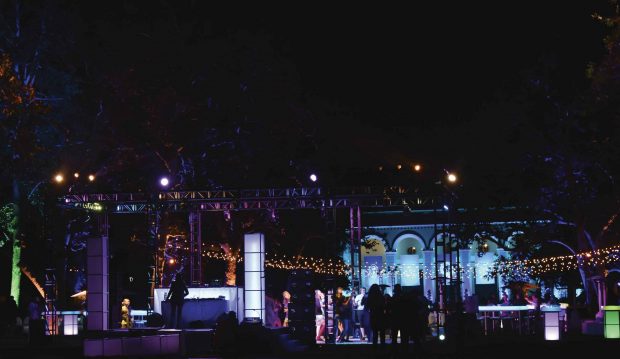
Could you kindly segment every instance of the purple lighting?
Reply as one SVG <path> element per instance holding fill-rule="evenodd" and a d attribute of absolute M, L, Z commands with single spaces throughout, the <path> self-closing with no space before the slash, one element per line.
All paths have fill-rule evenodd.
<path fill-rule="evenodd" d="M 169 179 L 166 177 L 162 177 L 160 180 L 160 185 L 163 187 L 167 187 L 169 184 Z"/>
<path fill-rule="evenodd" d="M 310 177 L 309 177 L 312 182 L 316 182 L 318 179 L 317 175 L 315 174 L 311 174 Z"/>

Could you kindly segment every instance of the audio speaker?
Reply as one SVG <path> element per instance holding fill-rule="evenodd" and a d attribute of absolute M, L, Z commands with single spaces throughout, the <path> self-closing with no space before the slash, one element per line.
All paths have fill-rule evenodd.
<path fill-rule="evenodd" d="M 316 326 L 315 320 L 289 320 L 289 326 L 292 330 L 291 336 L 296 339 L 300 340 L 302 343 L 310 345 L 311 344 L 315 344 Z"/>
<path fill-rule="evenodd" d="M 148 315 L 146 319 L 146 326 L 149 327 L 163 327 L 164 323 L 164 321 L 162 315 L 158 313 L 153 313 L 149 315 Z"/>
<path fill-rule="evenodd" d="M 288 311 L 289 311 L 288 315 L 289 321 L 310 321 L 315 320 L 315 313 L 314 306 L 306 303 L 300 303 L 290 302 L 288 305 Z"/>

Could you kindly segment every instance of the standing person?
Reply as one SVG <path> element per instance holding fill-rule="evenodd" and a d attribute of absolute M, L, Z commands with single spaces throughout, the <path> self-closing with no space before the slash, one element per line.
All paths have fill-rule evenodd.
<path fill-rule="evenodd" d="M 370 311 L 368 305 L 367 306 L 368 300 L 368 293 L 365 293 L 363 299 L 362 297 L 361 303 L 363 306 L 363 310 L 362 323 L 365 333 L 365 339 L 368 343 L 372 340 L 373 332 L 370 325 Z"/>
<path fill-rule="evenodd" d="M 316 337 L 316 341 L 324 341 L 323 334 L 325 329 L 325 325 L 324 306 L 323 308 L 324 300 L 324 295 L 318 288 L 315 292 L 315 313 Z"/>
<path fill-rule="evenodd" d="M 184 302 L 184 297 L 188 295 L 189 293 L 188 289 L 182 277 L 182 273 L 177 273 L 174 277 L 169 290 L 166 300 L 170 301 L 171 305 L 170 320 L 170 326 L 173 328 L 178 328 L 182 326 L 182 309 Z"/>
<path fill-rule="evenodd" d="M 393 296 L 391 300 L 391 326 L 390 330 L 392 349 L 395 354 L 397 352 L 398 334 L 401 333 L 401 343 L 407 340 L 403 335 L 403 330 L 405 322 L 404 318 L 405 316 L 405 311 L 404 302 L 401 285 L 399 284 L 395 284 L 393 290 Z"/>
<path fill-rule="evenodd" d="M 124 329 L 132 328 L 133 324 L 131 314 L 130 300 L 128 298 L 124 298 L 121 303 L 121 328 L 126 328 Z"/>
<path fill-rule="evenodd" d="M 369 288 L 368 299 L 366 305 L 368 307 L 370 315 L 370 324 L 373 335 L 372 336 L 373 347 L 376 349 L 379 339 L 383 348 L 385 345 L 385 299 L 378 284 L 374 284 Z"/>
<path fill-rule="evenodd" d="M 45 326 L 42 317 L 43 306 L 39 297 L 37 296 L 33 296 L 28 306 L 29 314 L 29 325 L 30 343 L 40 343 L 45 335 Z"/>
<path fill-rule="evenodd" d="M 291 296 L 289 292 L 285 290 L 282 294 L 283 299 L 282 300 L 282 325 L 283 327 L 287 327 L 289 326 L 288 313 L 289 315 L 288 309 L 288 305 L 290 302 Z"/>
<path fill-rule="evenodd" d="M 360 287 L 360 294 L 357 295 L 354 300 L 354 308 L 356 312 L 356 316 L 360 326 L 360 340 L 365 341 L 366 339 L 366 332 L 365 327 L 367 322 L 366 317 L 367 312 L 365 309 L 365 302 L 364 298 L 366 298 L 366 291 L 364 287 Z"/>
<path fill-rule="evenodd" d="M 336 332 L 336 336 L 337 342 L 341 342 L 345 340 L 345 336 L 348 335 L 349 324 L 350 320 L 351 312 L 349 304 L 350 304 L 350 297 L 344 296 L 342 287 L 338 287 L 334 296 L 333 302 L 334 308 L 335 319 L 335 323 L 337 326 Z"/>
<path fill-rule="evenodd" d="M 350 342 L 350 336 L 353 328 L 352 321 L 353 312 L 352 305 L 353 301 L 351 296 L 344 296 L 344 301 L 342 302 L 341 315 L 341 319 L 343 323 L 343 331 L 341 337 L 342 341 L 346 342 Z"/>

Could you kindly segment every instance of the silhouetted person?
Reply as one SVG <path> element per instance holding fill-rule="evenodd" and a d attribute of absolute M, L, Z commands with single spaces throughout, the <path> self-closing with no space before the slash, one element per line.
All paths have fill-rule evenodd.
<path fill-rule="evenodd" d="M 13 296 L 9 296 L 6 301 L 4 309 L 5 311 L 8 334 L 12 336 L 15 332 L 18 313 L 18 307 L 16 302 Z"/>
<path fill-rule="evenodd" d="M 513 303 L 511 304 L 518 306 L 524 306 L 528 304 L 524 297 L 523 296 L 518 290 L 515 294 Z"/>
<path fill-rule="evenodd" d="M 182 323 L 182 309 L 184 302 L 184 297 L 188 295 L 189 293 L 188 289 L 182 277 L 181 273 L 177 273 L 174 278 L 172 282 L 166 299 L 171 303 L 170 322 L 171 327 L 176 328 L 180 328 Z"/>
<path fill-rule="evenodd" d="M 422 330 L 420 321 L 421 316 L 420 311 L 421 301 L 424 297 L 420 294 L 416 294 L 414 291 L 403 295 L 401 301 L 402 305 L 400 311 L 401 324 L 400 329 L 401 346 L 400 353 L 403 358 L 408 352 L 410 339 L 414 340 L 417 347 Z"/>
<path fill-rule="evenodd" d="M 43 339 L 45 335 L 45 326 L 44 321 L 42 317 L 43 306 L 39 297 L 35 295 L 31 300 L 28 306 L 29 314 L 29 325 L 30 343 L 40 343 Z"/>
<path fill-rule="evenodd" d="M 228 313 L 223 313 L 217 318 L 216 327 L 213 340 L 215 349 L 224 355 L 233 354 L 236 350 L 235 346 L 237 337 L 238 327 L 238 320 L 236 314 L 233 310 Z"/>
<path fill-rule="evenodd" d="M 373 347 L 376 348 L 379 339 L 383 347 L 385 344 L 385 299 L 378 284 L 373 284 L 369 290 L 367 303 L 366 304 L 370 313 L 370 323 L 372 331 L 372 337 Z"/>
<path fill-rule="evenodd" d="M 401 332 L 401 343 L 405 344 L 408 340 L 405 335 L 404 330 L 405 322 L 406 324 L 405 317 L 406 306 L 404 295 L 403 297 L 402 289 L 400 284 L 395 284 L 393 290 L 393 296 L 391 299 L 390 309 L 391 315 L 391 326 L 390 328 L 391 332 L 392 343 L 392 349 L 394 353 L 398 352 L 398 333 Z"/>

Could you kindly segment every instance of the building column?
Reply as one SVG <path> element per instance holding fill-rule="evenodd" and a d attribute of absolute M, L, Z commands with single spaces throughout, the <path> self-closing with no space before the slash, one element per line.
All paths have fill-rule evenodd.
<path fill-rule="evenodd" d="M 502 294 L 503 288 L 508 284 L 502 279 L 501 275 L 497 274 L 498 284 L 498 298 L 500 299 L 502 298 Z M 502 256 L 508 259 L 510 258 L 510 252 L 500 248 L 498 248 L 496 252 L 497 256 Z"/>
<path fill-rule="evenodd" d="M 95 237 L 88 238 L 87 243 L 87 276 L 88 292 L 87 309 L 88 313 L 87 324 L 88 331 L 103 331 L 109 329 L 109 314 L 108 261 L 108 236 Z"/>
<path fill-rule="evenodd" d="M 397 278 L 391 276 L 395 273 L 391 271 L 397 264 L 397 253 L 394 251 L 386 251 L 385 255 L 386 257 L 386 262 L 385 273 L 386 273 L 383 277 L 382 284 L 390 285 L 389 289 L 386 287 L 386 293 L 392 295 L 392 290 L 394 285 L 400 282 Z"/>
<path fill-rule="evenodd" d="M 431 297 L 430 299 L 434 302 L 436 301 L 435 290 L 435 283 L 433 278 L 435 274 L 432 268 L 433 261 L 434 257 L 434 250 L 424 250 L 423 253 L 424 258 L 423 275 L 424 296 L 428 298 L 428 293 L 430 289 Z"/>
<path fill-rule="evenodd" d="M 459 254 L 460 266 L 463 270 L 461 277 L 462 281 L 461 292 L 461 296 L 464 297 L 466 292 L 469 296 L 474 294 L 472 289 L 473 287 L 472 283 L 473 281 L 471 274 L 469 271 L 470 258 L 470 254 L 471 250 L 469 249 L 459 249 Z"/>

